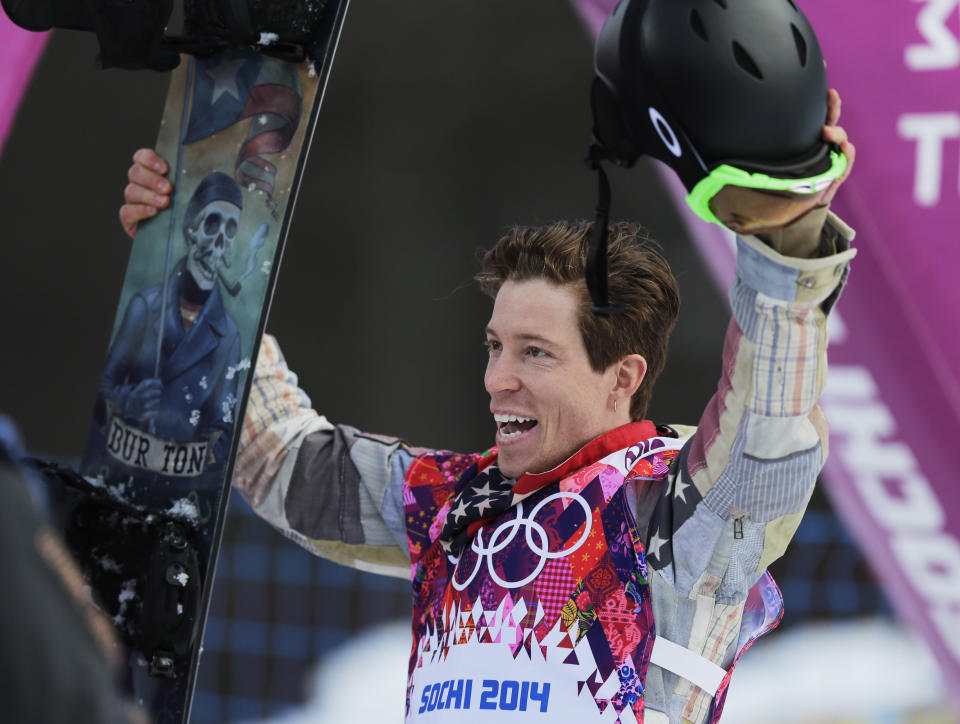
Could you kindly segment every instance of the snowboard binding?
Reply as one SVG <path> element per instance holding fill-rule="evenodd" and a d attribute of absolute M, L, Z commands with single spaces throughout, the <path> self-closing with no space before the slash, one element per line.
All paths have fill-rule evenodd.
<path fill-rule="evenodd" d="M 200 586 L 202 579 L 196 545 L 196 532 L 190 522 L 167 513 L 150 511 L 124 500 L 116 491 L 87 480 L 70 468 L 55 463 L 27 460 L 46 483 L 55 523 L 65 532 L 66 543 L 105 612 L 112 620 L 119 635 L 128 648 L 144 655 L 150 676 L 172 678 L 184 666 L 196 641 L 200 616 Z"/>
<path fill-rule="evenodd" d="M 297 62 L 322 57 L 327 0 L 184 0 L 176 9 L 183 19 L 183 35 L 166 36 L 167 28 L 175 9 L 174 0 L 2 0 L 2 6 L 12 21 L 27 30 L 40 31 L 59 28 L 96 32 L 100 47 L 98 63 L 103 68 L 170 70 L 179 64 L 181 52 L 201 57 L 229 48 L 249 48 L 284 60 Z"/>

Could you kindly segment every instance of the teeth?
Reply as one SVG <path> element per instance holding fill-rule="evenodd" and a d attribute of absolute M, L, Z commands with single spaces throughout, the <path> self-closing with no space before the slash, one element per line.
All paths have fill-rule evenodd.
<path fill-rule="evenodd" d="M 512 421 L 521 423 L 531 421 L 535 421 L 535 418 L 522 417 L 512 414 L 494 414 L 495 421 L 499 424 L 504 424 Z"/>

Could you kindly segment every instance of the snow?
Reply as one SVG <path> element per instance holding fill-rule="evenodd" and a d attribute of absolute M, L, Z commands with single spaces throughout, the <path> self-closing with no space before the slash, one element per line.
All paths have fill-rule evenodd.
<path fill-rule="evenodd" d="M 231 424 L 233 421 L 233 410 L 237 401 L 236 397 L 232 393 L 227 395 L 227 398 L 221 403 L 222 421 L 227 424 Z"/>
<path fill-rule="evenodd" d="M 224 377 L 228 380 L 232 380 L 238 371 L 246 370 L 250 369 L 250 358 L 246 358 L 239 361 L 237 365 L 228 367 Z"/>
<path fill-rule="evenodd" d="M 186 587 L 189 580 L 189 575 L 185 572 L 180 572 L 174 577 L 181 587 Z"/>
<path fill-rule="evenodd" d="M 110 572 L 121 573 L 123 568 L 108 554 L 105 554 L 100 557 L 95 559 L 102 569 Z"/>
<path fill-rule="evenodd" d="M 167 515 L 180 519 L 193 524 L 199 523 L 200 516 L 196 506 L 192 501 L 187 498 L 181 498 L 174 501 L 169 508 L 165 511 Z"/>
<path fill-rule="evenodd" d="M 195 427 L 197 426 L 200 420 L 200 409 L 193 409 L 190 414 L 189 423 Z"/>
<path fill-rule="evenodd" d="M 406 684 L 406 673 L 410 650 L 410 621 L 396 621 L 377 626 L 360 633 L 349 643 L 330 652 L 308 680 L 308 701 L 303 708 L 286 712 L 270 719 L 271 724 L 315 724 L 321 722 L 376 722 L 384 724 L 402 724 Z M 376 682 L 376 695 L 370 696 L 370 682 Z"/>
<path fill-rule="evenodd" d="M 127 480 L 108 485 L 104 478 L 99 475 L 95 477 L 91 476 L 84 476 L 84 480 L 94 487 L 106 491 L 110 497 L 137 510 L 144 510 L 143 506 L 135 504 L 132 500 L 127 498 L 126 494 L 128 485 L 132 486 L 133 482 L 133 476 L 128 477 Z"/>
<path fill-rule="evenodd" d="M 94 487 L 101 488 L 105 488 L 106 484 L 104 479 L 101 475 L 95 476 L 83 476 L 84 480 Z"/>
<path fill-rule="evenodd" d="M 206 376 L 202 376 L 198 383 L 202 389 L 206 390 L 208 387 L 208 382 Z"/>
<path fill-rule="evenodd" d="M 183 605 L 179 602 L 177 605 L 177 614 L 179 615 L 183 615 Z"/>
<path fill-rule="evenodd" d="M 279 35 L 275 33 L 269 32 L 261 32 L 258 44 L 262 46 L 268 46 L 273 44 L 279 41 Z"/>
<path fill-rule="evenodd" d="M 118 596 L 118 601 L 122 604 L 136 599 L 136 583 L 135 579 L 131 579 L 124 582 L 123 587 Z"/>
<path fill-rule="evenodd" d="M 254 182 L 250 182 L 247 187 L 248 192 L 252 192 L 256 190 L 256 185 Z"/>
<path fill-rule="evenodd" d="M 888 620 L 878 618 L 846 623 L 820 624 L 791 629 L 768 641 L 761 639 L 744 657 L 732 676 L 723 720 L 743 724 L 769 724 L 774 716 L 777 724 L 833 723 L 854 721 L 868 723 L 909 721 L 917 711 L 945 711 L 946 691 L 933 657 L 921 640 Z"/>
<path fill-rule="evenodd" d="M 129 579 L 122 584 L 122 588 L 118 596 L 119 607 L 118 612 L 112 619 L 116 626 L 121 627 L 125 624 L 125 618 L 129 603 L 137 599 L 136 590 L 136 579 Z"/>

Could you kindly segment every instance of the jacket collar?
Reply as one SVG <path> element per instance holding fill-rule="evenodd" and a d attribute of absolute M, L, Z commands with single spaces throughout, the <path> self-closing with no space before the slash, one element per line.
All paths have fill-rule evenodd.
<path fill-rule="evenodd" d="M 215 284 L 202 309 L 191 327 L 186 331 L 181 320 L 179 297 L 181 275 L 187 274 L 184 256 L 173 270 L 168 285 L 163 369 L 165 379 L 172 379 L 192 368 L 217 348 L 226 333 L 227 317 L 219 290 L 219 283 Z"/>
<path fill-rule="evenodd" d="M 594 439 L 585 445 L 559 465 L 546 472 L 522 475 L 513 487 L 514 495 L 526 495 L 535 491 L 601 459 L 614 452 L 657 435 L 656 427 L 649 419 L 626 424 L 609 431 Z"/>
<path fill-rule="evenodd" d="M 647 420 L 624 425 L 609 431 L 589 442 L 561 464 L 546 472 L 521 476 L 509 489 L 513 495 L 501 497 L 496 495 L 497 501 L 491 505 L 487 516 L 470 518 L 467 513 L 467 508 L 477 505 L 473 497 L 479 494 L 481 479 L 487 496 L 491 495 L 489 487 L 504 483 L 509 486 L 510 481 L 504 479 L 498 469 L 488 470 L 497 458 L 491 455 L 484 460 L 478 477 L 459 492 L 451 504 L 440 539 L 448 553 L 460 554 L 477 530 L 505 510 L 545 486 L 563 478 L 615 452 L 657 435 L 656 425 Z"/>
<path fill-rule="evenodd" d="M 168 298 L 166 322 L 169 330 L 183 337 L 184 331 L 179 308 L 181 277 L 189 273 L 185 267 L 186 257 L 182 257 L 174 267 L 167 284 L 167 294 Z M 215 283 L 192 327 L 207 325 L 220 337 L 225 336 L 227 330 L 225 324 L 226 315 L 221 295 L 219 282 Z"/>

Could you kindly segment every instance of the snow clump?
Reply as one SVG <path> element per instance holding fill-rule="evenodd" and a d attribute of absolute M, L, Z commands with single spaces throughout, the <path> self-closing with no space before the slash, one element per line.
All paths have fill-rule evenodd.
<path fill-rule="evenodd" d="M 174 501 L 169 508 L 165 511 L 166 515 L 180 519 L 195 524 L 199 522 L 200 517 L 196 506 L 192 501 L 187 498 L 181 498 Z"/>

